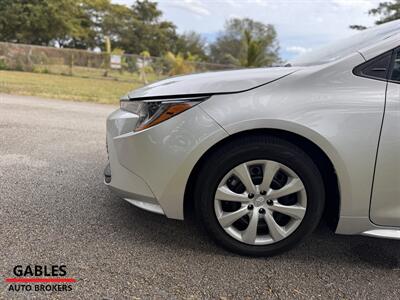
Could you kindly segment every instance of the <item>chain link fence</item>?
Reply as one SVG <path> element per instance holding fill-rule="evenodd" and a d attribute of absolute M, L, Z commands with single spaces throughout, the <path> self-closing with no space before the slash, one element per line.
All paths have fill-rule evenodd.
<path fill-rule="evenodd" d="M 98 78 L 118 80 L 130 82 L 140 82 L 145 83 L 160 79 L 174 75 L 213 71 L 228 70 L 236 68 L 235 66 L 198 62 L 183 60 L 182 57 L 170 55 L 163 57 L 153 57 L 129 54 L 118 55 L 82 50 L 56 48 L 0 42 L 0 69 L 54 74 L 83 77 L 88 78 Z"/>

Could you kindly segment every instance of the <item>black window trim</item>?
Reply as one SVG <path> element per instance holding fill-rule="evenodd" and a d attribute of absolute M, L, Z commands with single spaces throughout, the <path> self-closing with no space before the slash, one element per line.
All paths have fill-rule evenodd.
<path fill-rule="evenodd" d="M 400 51 L 400 47 L 398 47 L 392 50 L 392 56 L 389 69 L 388 76 L 388 82 L 400 84 L 400 81 L 394 80 L 391 79 L 393 73 L 395 62 L 396 56 Z"/>
<path fill-rule="evenodd" d="M 400 46 L 385 52 L 357 66 L 353 69 L 353 74 L 357 76 L 370 79 L 375 80 L 383 81 L 393 83 L 400 84 L 400 80 L 393 80 L 391 79 L 393 72 L 396 56 L 400 51 Z M 363 74 L 362 71 L 365 67 L 375 62 L 380 59 L 385 55 L 391 53 L 391 56 L 389 68 L 386 77 L 386 79 L 378 77 L 370 76 Z"/>
<path fill-rule="evenodd" d="M 353 69 L 353 74 L 357 76 L 374 80 L 384 81 L 386 82 L 390 81 L 390 77 L 392 73 L 393 64 L 394 60 L 394 54 L 400 47 L 398 48 L 389 50 L 357 66 Z M 367 67 L 374 64 L 375 63 L 384 57 L 386 55 L 391 55 L 390 62 L 386 76 L 386 78 L 371 76 L 363 73 L 362 71 Z"/>

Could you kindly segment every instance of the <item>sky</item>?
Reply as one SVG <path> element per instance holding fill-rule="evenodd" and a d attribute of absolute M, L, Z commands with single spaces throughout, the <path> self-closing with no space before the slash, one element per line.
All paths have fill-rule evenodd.
<path fill-rule="evenodd" d="M 311 50 L 340 38 L 355 34 L 354 30 L 349 29 L 349 25 L 353 24 L 371 26 L 376 18 L 368 15 L 368 10 L 377 6 L 382 0 L 158 0 L 159 7 L 163 12 L 163 19 L 171 21 L 177 25 L 178 32 L 195 31 L 204 36 L 208 42 L 212 42 L 223 28 L 225 21 L 230 18 L 243 18 L 248 17 L 261 22 L 274 25 L 277 31 L 280 48 L 280 55 L 284 60 L 288 60 L 298 55 Z M 113 3 L 129 5 L 133 4 L 135 0 L 112 0 Z"/>

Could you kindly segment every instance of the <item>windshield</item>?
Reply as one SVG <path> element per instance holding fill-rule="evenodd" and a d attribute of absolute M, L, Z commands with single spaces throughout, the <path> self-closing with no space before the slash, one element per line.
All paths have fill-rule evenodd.
<path fill-rule="evenodd" d="M 400 20 L 391 22 L 370 28 L 361 32 L 344 39 L 342 39 L 331 44 L 310 52 L 309 52 L 298 57 L 289 62 L 289 65 L 294 66 L 306 66 L 323 64 L 343 58 L 359 50 L 374 44 L 400 31 Z"/>

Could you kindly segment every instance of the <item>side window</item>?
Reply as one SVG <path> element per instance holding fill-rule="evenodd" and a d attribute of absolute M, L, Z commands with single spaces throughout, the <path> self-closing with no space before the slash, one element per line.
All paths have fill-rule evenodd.
<path fill-rule="evenodd" d="M 398 49 L 397 51 L 394 55 L 394 59 L 393 66 L 390 78 L 390 80 L 400 82 L 400 52 Z"/>
<path fill-rule="evenodd" d="M 393 51 L 390 51 L 383 54 L 364 63 L 356 67 L 353 71 L 355 75 L 372 79 L 383 80 L 387 80 L 388 78 L 391 60 Z M 397 75 L 400 76 L 400 74 Z M 400 59 L 400 55 L 399 58 Z"/>

